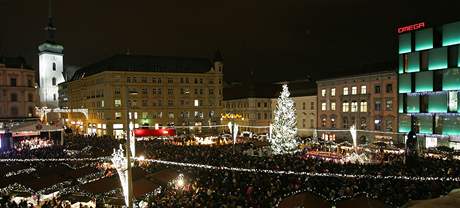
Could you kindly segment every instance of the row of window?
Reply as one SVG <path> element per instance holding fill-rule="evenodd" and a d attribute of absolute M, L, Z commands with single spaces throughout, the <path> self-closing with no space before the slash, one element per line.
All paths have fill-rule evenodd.
<path fill-rule="evenodd" d="M 459 45 L 443 47 L 429 50 L 422 51 L 403 54 L 399 55 L 399 74 L 423 71 L 437 70 L 442 69 L 456 67 L 460 66 L 460 60 Z"/>
<path fill-rule="evenodd" d="M 393 92 L 393 88 L 392 84 L 387 84 L 385 89 L 386 93 L 391 93 Z M 362 85 L 360 88 L 360 94 L 366 94 L 368 93 L 366 85 Z M 379 85 L 375 85 L 374 88 L 374 93 L 377 94 L 381 93 L 381 86 Z M 351 94 L 354 95 L 358 94 L 358 87 L 356 86 L 352 86 L 351 89 Z M 350 94 L 349 87 L 344 87 L 342 93 L 344 95 L 348 95 Z M 336 88 L 331 88 L 330 91 L 330 96 L 334 97 L 336 94 Z M 322 89 L 321 91 L 321 95 L 322 97 L 326 97 L 327 95 L 327 89 Z"/>
<path fill-rule="evenodd" d="M 359 102 L 355 101 L 349 102 L 346 101 L 342 102 L 342 112 L 358 112 L 358 108 L 360 112 L 368 112 L 368 103 L 367 101 L 363 101 Z M 387 99 L 385 104 L 385 110 L 388 111 L 392 111 L 393 109 L 393 102 L 391 99 Z M 381 111 L 381 101 L 376 99 L 374 107 L 375 111 Z M 336 110 L 336 102 L 330 102 L 330 106 L 329 110 L 334 111 Z M 321 106 L 321 110 L 323 111 L 327 111 L 327 103 L 322 101 Z"/>
<path fill-rule="evenodd" d="M 183 95 L 189 95 L 191 94 L 191 90 L 188 88 L 180 88 L 180 94 Z M 161 95 L 162 93 L 162 88 L 152 88 L 151 91 L 153 95 Z M 195 88 L 194 90 L 194 94 L 197 95 L 203 95 L 204 93 L 204 89 L 202 88 Z M 144 88 L 143 88 L 139 91 L 133 89 L 129 91 L 136 91 L 142 94 L 143 95 L 147 95 L 149 90 L 150 89 Z M 174 89 L 172 88 L 168 88 L 167 90 L 167 94 L 170 95 L 174 95 Z M 119 88 L 115 88 L 114 93 L 116 95 L 120 95 L 121 93 L 121 89 Z M 215 94 L 215 90 L 211 88 L 212 89 L 208 89 L 208 95 L 213 95 Z M 220 88 L 218 92 L 220 96 L 221 94 L 222 96 L 222 91 Z M 103 98 L 103 93 L 102 96 Z"/>
<path fill-rule="evenodd" d="M 10 99 L 7 101 L 14 102 L 19 102 L 18 95 L 17 93 L 10 93 Z M 34 102 L 34 97 L 32 93 L 28 93 L 30 94 L 27 94 L 27 102 Z M 1 95 L 0 97 L 1 99 Z"/>
<path fill-rule="evenodd" d="M 17 87 L 18 85 L 17 79 L 16 77 L 12 77 L 11 79 L 10 77 L 10 81 L 9 86 L 13 87 Z M 34 87 L 33 83 L 34 83 L 31 77 L 30 76 L 27 80 L 27 87 Z"/>
<path fill-rule="evenodd" d="M 138 112 L 129 112 L 128 117 L 130 119 L 159 119 L 163 118 L 163 112 L 142 112 L 140 117 L 138 116 Z M 189 111 L 184 111 L 179 113 L 179 118 L 198 118 L 203 119 L 205 114 L 204 112 L 199 111 L 187 112 Z M 219 116 L 214 112 L 216 111 L 209 111 L 207 115 L 210 118 L 216 118 L 216 116 Z M 122 112 L 115 112 L 114 114 L 114 118 L 118 120 L 118 119 L 122 119 Z M 175 112 L 168 112 L 166 116 L 170 119 L 174 119 L 177 115 L 173 113 Z"/>
<path fill-rule="evenodd" d="M 11 106 L 8 112 L 10 114 L 7 116 L 12 116 L 14 117 L 19 116 L 19 110 L 17 106 Z M 27 110 L 27 117 L 31 117 L 33 116 L 35 111 L 34 107 L 30 106 L 29 106 Z M 0 115 L 2 114 L 0 108 Z"/>
<path fill-rule="evenodd" d="M 195 84 L 203 84 L 203 78 L 199 78 L 189 79 L 188 77 L 184 78 L 181 77 L 179 80 L 179 83 L 184 84 L 194 83 Z M 149 82 L 149 78 L 145 77 L 127 77 L 127 80 L 125 80 L 129 83 L 147 83 Z M 151 82 L 152 83 L 162 84 L 162 78 L 156 77 L 150 78 Z M 167 83 L 170 84 L 174 84 L 174 79 L 172 78 L 167 78 Z M 214 84 L 214 79 L 213 81 L 212 79 L 207 82 L 210 84 Z M 221 84 L 222 82 L 221 78 L 220 80 L 219 78 L 218 83 Z"/>
<path fill-rule="evenodd" d="M 342 123 L 343 129 L 348 129 L 350 126 L 355 124 L 358 128 L 362 130 L 366 130 L 368 127 L 368 119 L 362 116 L 359 120 L 359 124 L 355 117 L 351 117 L 349 121 L 349 117 L 343 117 L 342 119 Z M 383 126 L 383 123 L 381 118 L 376 118 L 374 121 L 374 130 L 378 130 L 379 131 L 383 130 L 388 131 L 393 131 L 393 120 L 391 119 L 386 119 L 385 122 L 385 126 Z M 333 128 L 337 128 L 337 122 L 335 116 L 332 116 L 329 120 L 330 126 L 327 126 L 327 124 L 328 120 L 326 116 L 322 116 L 321 119 L 321 127 L 325 128 L 328 127 Z"/>
<path fill-rule="evenodd" d="M 193 102 L 189 100 L 180 100 L 179 102 L 181 106 L 189 106 L 191 103 L 195 107 L 203 106 L 204 105 L 204 101 L 202 100 L 197 99 L 193 100 Z M 156 101 L 151 101 L 151 105 L 155 107 L 156 106 L 162 106 L 162 100 L 154 100 Z M 121 99 L 115 99 L 114 102 L 114 107 L 120 107 L 122 106 L 122 102 Z M 130 107 L 136 107 L 137 105 L 137 100 L 129 100 L 128 103 Z M 141 103 L 142 107 L 146 107 L 149 106 L 149 100 L 142 100 Z M 168 100 L 167 102 L 167 106 L 174 106 L 174 100 Z M 212 106 L 214 106 L 214 102 L 213 101 L 209 101 L 209 105 Z M 102 106 L 99 107 L 104 107 L 104 103 L 102 101 Z"/>

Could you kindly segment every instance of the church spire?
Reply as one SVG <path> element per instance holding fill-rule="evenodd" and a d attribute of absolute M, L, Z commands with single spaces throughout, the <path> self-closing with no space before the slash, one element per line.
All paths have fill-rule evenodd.
<path fill-rule="evenodd" d="M 44 30 L 46 30 L 48 34 L 47 35 L 47 40 L 50 41 L 54 41 L 54 37 L 56 29 L 54 26 L 53 22 L 52 9 L 52 0 L 49 0 L 48 5 L 48 23 Z"/>

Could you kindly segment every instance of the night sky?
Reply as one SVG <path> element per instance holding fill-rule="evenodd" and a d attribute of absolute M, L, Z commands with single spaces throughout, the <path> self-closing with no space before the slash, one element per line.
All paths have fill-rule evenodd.
<path fill-rule="evenodd" d="M 143 54 L 165 56 L 212 57 L 215 50 L 221 49 L 225 62 L 225 79 L 234 81 L 245 79 L 248 75 L 250 70 L 254 70 L 257 81 L 276 81 L 290 79 L 301 79 L 310 75 L 316 80 L 348 71 L 359 71 L 363 65 L 378 63 L 393 63 L 396 59 L 396 27 L 423 21 L 429 26 L 460 20 L 460 1 L 449 0 L 421 1 L 388 0 L 384 1 L 340 0 L 290 0 L 278 1 L 256 0 L 235 0 L 227 1 L 205 0 L 126 1 L 116 0 L 55 0 L 53 4 L 56 31 L 56 40 L 65 46 L 64 65 L 84 66 L 117 53 L 125 53 L 128 49 L 133 54 Z M 37 47 L 46 37 L 44 29 L 47 22 L 48 0 L 0 0 L 0 55 L 13 56 L 23 56 L 36 69 L 38 65 Z"/>

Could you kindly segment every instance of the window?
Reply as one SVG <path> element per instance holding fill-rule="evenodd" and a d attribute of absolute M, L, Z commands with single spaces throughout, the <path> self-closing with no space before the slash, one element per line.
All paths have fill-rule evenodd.
<path fill-rule="evenodd" d="M 33 83 L 32 79 L 28 79 L 27 81 L 28 85 L 26 86 L 30 87 L 33 87 Z"/>
<path fill-rule="evenodd" d="M 199 106 L 199 100 L 195 99 L 194 102 L 194 106 L 197 107 Z"/>
<path fill-rule="evenodd" d="M 344 87 L 343 90 L 343 95 L 348 95 L 349 94 L 349 90 L 348 87 Z"/>
<path fill-rule="evenodd" d="M 115 119 L 121 119 L 121 112 L 115 112 Z"/>
<path fill-rule="evenodd" d="M 198 83 L 198 79 L 196 77 L 194 80 L 195 85 L 196 84 Z"/>
<path fill-rule="evenodd" d="M 342 105 L 342 111 L 345 112 L 349 112 L 349 103 L 347 102 L 343 102 Z"/>
<path fill-rule="evenodd" d="M 364 117 L 363 116 L 360 120 L 360 129 L 366 129 L 367 127 L 367 119 Z"/>
<path fill-rule="evenodd" d="M 11 78 L 10 81 L 10 86 L 14 86 L 13 87 L 17 86 L 17 79 L 15 78 Z"/>
<path fill-rule="evenodd" d="M 33 102 L 33 94 L 28 94 L 28 102 Z"/>
<path fill-rule="evenodd" d="M 116 99 L 115 101 L 114 99 L 114 106 L 117 107 L 121 107 L 121 100 L 120 99 Z"/>
<path fill-rule="evenodd" d="M 381 91 L 380 85 L 375 85 L 374 88 L 374 92 L 377 94 L 379 94 Z"/>
<path fill-rule="evenodd" d="M 306 127 L 305 122 L 306 124 L 306 119 L 302 119 L 302 128 L 305 128 Z"/>
<path fill-rule="evenodd" d="M 322 111 L 326 111 L 327 107 L 327 105 L 324 101 L 321 105 L 321 109 Z"/>
<path fill-rule="evenodd" d="M 343 122 L 342 120 L 343 124 L 343 128 L 345 129 L 349 128 L 348 118 L 347 117 L 343 117 Z"/>
<path fill-rule="evenodd" d="M 265 111 L 264 115 L 264 119 L 267 119 L 268 117 L 268 115 Z"/>
<path fill-rule="evenodd" d="M 306 103 L 304 101 L 302 104 L 302 109 L 305 110 L 306 108 Z"/>
<path fill-rule="evenodd" d="M 267 107 L 267 103 L 265 101 L 264 103 L 264 107 L 266 108 Z"/>
<path fill-rule="evenodd" d="M 321 120 L 321 125 L 322 127 L 326 127 L 327 121 L 326 117 L 323 117 Z"/>
<path fill-rule="evenodd" d="M 173 95 L 173 89 L 169 88 L 168 89 L 168 95 Z"/>
<path fill-rule="evenodd" d="M 53 100 L 56 101 L 57 99 L 57 98 L 56 94 L 53 94 Z"/>
<path fill-rule="evenodd" d="M 392 101 L 393 100 L 390 99 L 386 100 L 386 111 L 392 111 L 393 105 L 392 107 L 393 103 L 392 105 Z"/>
<path fill-rule="evenodd" d="M 336 127 L 335 120 L 335 118 L 331 118 L 331 127 L 334 128 Z"/>
<path fill-rule="evenodd" d="M 17 102 L 18 98 L 18 97 L 16 93 L 12 93 L 11 95 L 10 93 L 10 98 L 11 102 Z"/>
<path fill-rule="evenodd" d="M 257 107 L 261 108 L 259 107 L 261 107 L 261 103 L 259 101 L 257 104 Z"/>
<path fill-rule="evenodd" d="M 386 93 L 392 93 L 393 92 L 392 85 L 393 84 L 387 84 L 386 87 Z"/>
<path fill-rule="evenodd" d="M 387 131 L 391 132 L 393 129 L 392 124 L 392 120 L 391 119 L 387 119 L 385 122 L 385 127 L 386 131 Z"/>
<path fill-rule="evenodd" d="M 310 110 L 314 110 L 315 108 L 315 103 L 313 102 L 309 103 L 312 104 L 310 106 Z"/>
<path fill-rule="evenodd" d="M 367 112 L 367 101 L 361 101 L 360 104 L 360 112 Z"/>
<path fill-rule="evenodd" d="M 361 94 L 366 94 L 367 92 L 367 86 L 363 85 L 365 86 L 361 86 Z"/>
<path fill-rule="evenodd" d="M 375 111 L 381 111 L 381 102 L 382 101 L 379 100 L 375 101 Z"/>
<path fill-rule="evenodd" d="M 375 119 L 374 122 L 374 129 L 377 130 L 381 130 L 381 126 L 382 124 L 381 117 L 380 119 L 379 117 Z"/>
<path fill-rule="evenodd" d="M 310 119 L 310 128 L 314 128 L 314 119 Z"/>
<path fill-rule="evenodd" d="M 331 110 L 335 111 L 336 109 L 336 103 L 335 102 L 331 102 Z"/>
<path fill-rule="evenodd" d="M 357 93 L 357 88 L 358 87 L 354 86 L 352 88 L 352 95 L 356 95 Z"/>
<path fill-rule="evenodd" d="M 52 85 L 55 86 L 56 84 L 56 78 L 54 76 L 52 79 Z"/>
<path fill-rule="evenodd" d="M 332 88 L 331 91 L 331 96 L 335 96 L 336 88 Z"/>
<path fill-rule="evenodd" d="M 203 93 L 203 89 L 199 89 L 200 95 L 204 94 Z"/>
<path fill-rule="evenodd" d="M 201 84 L 203 84 L 203 79 L 201 77 L 199 80 L 200 85 Z"/>
<path fill-rule="evenodd" d="M 173 83 L 173 79 L 172 78 L 168 78 L 167 82 L 168 84 L 172 84 Z"/>
<path fill-rule="evenodd" d="M 11 115 L 13 116 L 17 116 L 18 114 L 18 108 L 16 106 L 12 106 L 14 107 L 11 107 Z"/>
<path fill-rule="evenodd" d="M 209 95 L 213 95 L 214 93 L 214 89 L 209 89 Z"/>
<path fill-rule="evenodd" d="M 127 77 L 127 83 L 130 83 L 131 81 L 131 77 Z"/>
<path fill-rule="evenodd" d="M 121 94 L 120 89 L 121 88 L 115 88 L 114 94 L 116 95 L 120 95 Z"/>
<path fill-rule="evenodd" d="M 358 108 L 356 100 L 355 102 L 354 100 L 351 104 L 351 112 L 357 112 Z"/>
<path fill-rule="evenodd" d="M 52 70 L 55 71 L 56 71 L 56 63 L 52 63 Z"/>
<path fill-rule="evenodd" d="M 173 100 L 168 100 L 168 106 L 173 106 Z"/>
<path fill-rule="evenodd" d="M 144 107 L 148 106 L 148 104 L 147 100 L 142 100 L 142 106 Z"/>
<path fill-rule="evenodd" d="M 326 95 L 326 89 L 322 89 L 321 92 L 322 97 L 325 97 Z"/>

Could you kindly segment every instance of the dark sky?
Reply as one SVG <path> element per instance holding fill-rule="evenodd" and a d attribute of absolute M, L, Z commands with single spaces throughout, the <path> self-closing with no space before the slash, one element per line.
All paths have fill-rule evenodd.
<path fill-rule="evenodd" d="M 300 79 L 309 75 L 316 79 L 322 78 L 348 70 L 357 70 L 363 65 L 396 60 L 396 30 L 398 26 L 424 21 L 430 26 L 460 20 L 460 1 L 453 0 L 419 1 L 398 0 L 370 1 L 358 0 L 287 0 L 279 1 L 257 0 L 235 0 L 227 1 L 205 0 L 134 0 L 130 1 L 112 0 L 54 0 L 53 11 L 57 29 L 56 38 L 65 48 L 64 64 L 84 66 L 117 53 L 126 52 L 128 48 L 132 54 L 142 54 L 176 56 L 211 57 L 216 49 L 221 49 L 225 60 L 225 79 L 230 80 L 246 79 L 250 70 L 254 70 L 258 81 L 293 79 Z M 37 47 L 46 37 L 43 29 L 47 21 L 47 0 L 0 0 L 0 55 L 15 56 L 24 56 L 31 65 L 36 68 L 38 64 Z"/>

